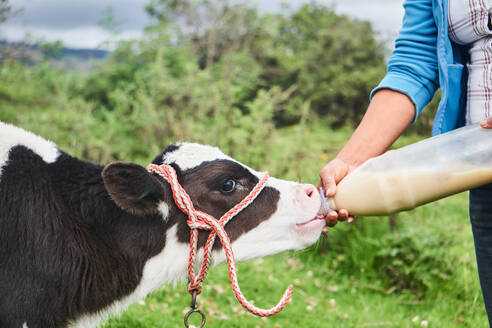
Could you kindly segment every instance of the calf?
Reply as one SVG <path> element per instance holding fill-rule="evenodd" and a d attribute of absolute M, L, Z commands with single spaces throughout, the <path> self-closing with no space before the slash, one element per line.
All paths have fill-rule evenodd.
<path fill-rule="evenodd" d="M 165 284 L 185 276 L 188 258 L 190 232 L 185 214 L 175 205 L 170 187 L 166 180 L 136 164 L 119 162 L 103 166 L 77 159 L 58 149 L 54 143 L 16 127 L 0 122 L 0 327 L 93 327 L 110 314 L 120 311 L 132 303 Z M 317 241 L 325 222 L 317 215 L 320 205 L 319 194 L 314 186 L 269 178 L 265 187 L 251 205 L 242 211 L 225 226 L 237 260 L 245 260 L 286 250 L 303 248 Z M 151 163 L 158 165 L 169 164 L 176 170 L 179 182 L 189 194 L 196 208 L 218 218 L 243 199 L 258 182 L 261 174 L 234 160 L 213 147 L 189 143 L 178 143 L 167 146 Z M 213 264 L 217 264 L 225 260 L 220 243 L 216 240 L 212 253 Z M 202 249 L 209 232 L 199 231 L 198 247 Z"/>

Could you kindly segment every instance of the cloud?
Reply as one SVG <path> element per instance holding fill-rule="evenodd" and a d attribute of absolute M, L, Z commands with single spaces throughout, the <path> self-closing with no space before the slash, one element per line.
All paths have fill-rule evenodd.
<path fill-rule="evenodd" d="M 314 2 L 332 7 L 336 12 L 363 20 L 370 21 L 375 29 L 386 37 L 394 37 L 400 28 L 404 12 L 402 4 L 404 0 L 318 0 Z M 261 10 L 269 12 L 280 12 L 285 5 L 291 8 L 295 9 L 305 3 L 312 2 L 309 0 L 276 0 L 272 1 L 252 0 Z"/>
<path fill-rule="evenodd" d="M 340 1 L 336 3 L 335 8 L 338 12 L 346 14 L 362 20 L 367 20 L 371 22 L 375 30 L 387 36 L 393 37 L 397 34 L 402 22 L 404 12 L 401 0 L 351 0 L 349 1 Z"/>
<path fill-rule="evenodd" d="M 142 35 L 143 28 L 151 23 L 151 19 L 145 12 L 144 7 L 151 0 L 17 0 L 13 2 L 14 8 L 23 8 L 22 13 L 11 19 L 0 27 L 0 37 L 13 41 L 18 41 L 24 39 L 26 32 L 35 38 L 41 38 L 47 41 L 62 40 L 66 46 L 78 48 L 92 48 L 99 47 L 102 43 L 110 38 L 108 32 L 101 28 L 99 22 L 104 18 L 108 8 L 112 8 L 116 21 L 120 23 L 118 27 L 120 34 L 119 39 L 136 38 Z M 320 0 L 316 2 L 333 6 L 337 12 L 346 14 L 361 19 L 371 21 L 376 30 L 380 32 L 385 38 L 393 38 L 400 26 L 403 12 L 402 7 L 402 0 Z M 282 3 L 287 4 L 292 8 L 297 8 L 302 4 L 313 0 L 248 0 L 257 6 L 262 12 L 278 12 L 282 10 Z"/>
<path fill-rule="evenodd" d="M 143 32 L 140 30 L 129 30 L 122 32 L 116 36 L 112 36 L 109 32 L 97 26 L 86 26 L 62 30 L 64 29 L 37 28 L 36 30 L 22 29 L 8 26 L 3 28 L 0 34 L 0 39 L 6 38 L 11 41 L 23 41 L 27 38 L 35 41 L 39 40 L 49 42 L 53 42 L 58 40 L 62 41 L 65 46 L 73 48 L 86 48 L 90 49 L 95 48 L 112 49 L 111 44 L 107 43 L 110 41 L 120 40 L 137 39 L 141 37 Z"/>
<path fill-rule="evenodd" d="M 35 39 L 41 39 L 52 42 L 60 39 L 67 46 L 77 48 L 95 48 L 100 47 L 111 37 L 110 33 L 100 26 L 100 21 L 106 17 L 108 8 L 112 8 L 115 19 L 118 23 L 119 39 L 139 38 L 142 34 L 144 27 L 151 22 L 144 9 L 145 4 L 149 1 L 139 0 L 58 0 L 19 0 L 14 3 L 14 9 L 22 9 L 21 13 L 6 22 L 0 29 L 0 37 L 12 41 L 20 41 L 25 39 L 27 35 Z"/>
<path fill-rule="evenodd" d="M 107 8 L 112 8 L 117 19 L 122 23 L 121 27 L 123 30 L 132 29 L 140 29 L 149 23 L 149 18 L 144 10 L 144 6 L 149 1 L 143 0 L 41 0 L 18 0 L 14 3 L 16 8 L 22 8 L 23 12 L 6 23 L 9 25 L 30 25 L 36 27 L 55 29 L 65 29 L 78 28 L 98 25 L 98 23 L 104 16 Z"/>

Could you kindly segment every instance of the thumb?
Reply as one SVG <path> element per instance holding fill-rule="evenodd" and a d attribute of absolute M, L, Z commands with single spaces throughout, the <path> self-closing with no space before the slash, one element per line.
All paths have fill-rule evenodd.
<path fill-rule="evenodd" d="M 325 177 L 326 178 L 322 179 L 323 187 L 326 197 L 332 197 L 335 195 L 336 191 L 336 184 L 335 179 L 333 175 L 329 175 L 331 176 Z"/>
<path fill-rule="evenodd" d="M 488 119 L 481 121 L 480 124 L 482 128 L 491 129 L 492 129 L 492 118 L 488 118 Z"/>

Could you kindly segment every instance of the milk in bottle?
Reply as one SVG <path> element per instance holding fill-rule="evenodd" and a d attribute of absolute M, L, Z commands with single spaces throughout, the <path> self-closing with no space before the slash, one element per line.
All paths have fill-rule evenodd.
<path fill-rule="evenodd" d="M 369 160 L 345 177 L 338 185 L 336 195 L 332 198 L 328 199 L 327 204 L 331 209 L 347 209 L 351 215 L 387 215 L 399 211 L 408 210 L 420 205 L 491 182 L 492 182 L 492 130 L 483 129 L 478 124 L 466 127 L 395 150 L 390 151 L 378 157 Z"/>

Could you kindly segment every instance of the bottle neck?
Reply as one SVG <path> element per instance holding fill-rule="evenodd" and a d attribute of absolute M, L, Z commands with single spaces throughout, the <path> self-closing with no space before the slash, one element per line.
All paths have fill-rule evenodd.
<path fill-rule="evenodd" d="M 326 202 L 328 207 L 332 210 L 337 210 L 337 208 L 336 203 L 334 198 L 330 197 L 331 198 L 327 198 Z"/>

